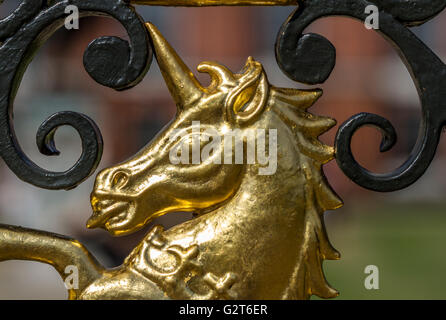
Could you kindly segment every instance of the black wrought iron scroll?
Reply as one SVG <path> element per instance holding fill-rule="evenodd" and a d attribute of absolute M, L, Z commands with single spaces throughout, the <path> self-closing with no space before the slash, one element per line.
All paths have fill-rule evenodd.
<path fill-rule="evenodd" d="M 440 138 L 441 130 L 446 121 L 446 107 L 443 101 L 446 96 L 446 65 L 409 30 L 411 26 L 422 24 L 432 18 L 446 7 L 446 0 L 299 0 L 299 5 L 281 28 L 276 45 L 277 62 L 286 75 L 295 81 L 311 84 L 322 83 L 328 78 L 335 65 L 336 54 L 334 46 L 325 38 L 316 34 L 304 34 L 304 29 L 317 19 L 329 16 L 348 16 L 364 21 L 368 14 L 365 9 L 368 5 L 376 5 L 380 11 L 378 32 L 394 45 L 411 74 L 418 91 L 422 107 L 422 116 L 419 137 L 408 159 L 397 170 L 384 174 L 376 174 L 365 169 L 354 159 L 351 149 L 351 139 L 356 130 L 366 125 L 376 126 L 382 133 L 381 153 L 391 149 L 396 141 L 396 132 L 389 121 L 375 114 L 361 113 L 352 117 L 340 126 L 335 139 L 336 157 L 339 166 L 349 178 L 363 187 L 378 191 L 393 191 L 407 187 L 421 177 L 432 161 Z M 53 136 L 59 126 L 69 125 L 75 128 L 81 136 L 83 151 L 75 165 L 65 172 L 51 172 L 37 166 L 22 151 L 14 133 L 13 119 L 13 102 L 22 77 L 33 56 L 42 44 L 63 24 L 68 14 L 64 12 L 68 5 L 75 5 L 79 10 L 81 16 L 104 15 L 118 20 L 126 29 L 130 38 L 129 42 L 116 37 L 102 37 L 93 41 L 84 52 L 84 67 L 92 78 L 101 84 L 119 90 L 129 88 L 140 82 L 150 66 L 152 54 L 147 33 L 143 22 L 128 2 L 123 0 L 22 0 L 20 6 L 8 17 L 0 21 L 0 155 L 12 171 L 21 179 L 36 186 L 49 189 L 69 189 L 75 187 L 93 173 L 99 162 L 102 152 L 102 138 L 99 130 L 93 121 L 85 115 L 72 112 L 63 112 L 52 115 L 39 127 L 36 138 L 40 152 L 47 155 L 58 155 Z"/>
<path fill-rule="evenodd" d="M 122 0 L 23 0 L 20 5 L 11 15 L 0 21 L 0 155 L 9 167 L 20 179 L 42 188 L 53 189 L 72 189 L 93 173 L 99 163 L 102 153 L 102 139 L 101 134 L 95 123 L 85 115 L 73 112 L 59 112 L 46 119 L 39 128 L 36 137 L 36 142 L 41 153 L 47 155 L 58 155 L 54 140 L 54 134 L 59 126 L 70 125 L 78 131 L 82 141 L 82 154 L 76 163 L 65 172 L 50 172 L 36 165 L 23 152 L 15 136 L 13 122 L 13 103 L 23 75 L 37 50 L 54 32 L 62 26 L 68 14 L 64 12 L 68 5 L 74 5 L 79 9 L 80 17 L 98 15 L 112 17 L 120 22 L 128 32 L 129 42 L 116 37 L 102 37 L 91 42 L 84 53 L 84 67 L 92 78 L 102 85 L 119 90 L 130 88 L 140 82 L 146 73 L 151 63 L 152 53 L 144 23 L 131 7 Z"/>
<path fill-rule="evenodd" d="M 379 9 L 379 27 L 378 32 L 394 45 L 410 73 L 417 88 L 422 107 L 422 119 L 418 139 L 408 159 L 398 168 L 392 172 L 383 174 L 373 173 L 364 168 L 354 159 L 351 149 L 351 139 L 356 130 L 366 125 L 374 126 L 382 132 L 383 137 L 380 148 L 381 153 L 392 148 L 396 141 L 396 133 L 390 122 L 376 114 L 362 113 L 353 116 L 340 126 L 335 139 L 336 157 L 338 165 L 348 177 L 361 186 L 372 190 L 385 192 L 398 190 L 407 187 L 421 177 L 432 161 L 440 138 L 441 130 L 446 121 L 446 65 L 423 43 L 410 31 L 409 27 L 422 24 L 432 18 L 446 7 L 446 0 L 305 0 L 283 25 L 278 36 L 276 47 L 277 62 L 285 74 L 293 80 L 309 84 L 322 83 L 328 78 L 335 64 L 335 47 L 325 38 L 316 34 L 303 34 L 304 29 L 317 19 L 329 16 L 346 16 L 365 21 L 367 14 L 365 8 L 370 5 L 376 5 Z"/>

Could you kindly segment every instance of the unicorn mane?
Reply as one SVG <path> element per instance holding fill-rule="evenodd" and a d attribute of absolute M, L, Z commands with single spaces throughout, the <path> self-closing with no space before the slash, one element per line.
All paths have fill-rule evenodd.
<path fill-rule="evenodd" d="M 327 283 L 323 271 L 322 264 L 323 260 L 336 260 L 340 258 L 339 252 L 332 247 L 327 235 L 323 217 L 324 211 L 337 209 L 343 205 L 342 201 L 332 189 L 328 183 L 322 171 L 322 165 L 328 162 L 334 158 L 334 149 L 320 142 L 317 138 L 335 125 L 336 121 L 330 118 L 314 115 L 306 111 L 322 93 L 318 90 L 312 90 L 313 95 L 308 96 L 311 101 L 302 101 L 302 90 L 271 87 L 271 93 L 274 103 L 272 109 L 287 126 L 295 136 L 295 148 L 301 155 L 301 166 L 306 176 L 305 197 L 306 216 L 304 229 L 305 234 L 303 246 L 299 259 L 298 267 L 292 277 L 290 286 L 284 295 L 283 299 L 307 299 L 313 294 L 323 298 L 332 298 L 337 296 L 338 292 Z"/>

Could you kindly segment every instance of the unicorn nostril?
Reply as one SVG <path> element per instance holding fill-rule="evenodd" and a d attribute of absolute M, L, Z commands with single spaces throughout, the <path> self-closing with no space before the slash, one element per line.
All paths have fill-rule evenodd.
<path fill-rule="evenodd" d="M 113 175 L 111 183 L 112 187 L 119 188 L 117 189 L 124 187 L 127 183 L 129 179 L 129 175 L 125 172 L 124 171 L 118 170 Z"/>

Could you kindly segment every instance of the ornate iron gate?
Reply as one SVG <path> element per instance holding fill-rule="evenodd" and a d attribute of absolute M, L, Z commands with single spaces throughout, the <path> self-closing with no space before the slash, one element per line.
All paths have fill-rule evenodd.
<path fill-rule="evenodd" d="M 170 92 L 177 106 L 177 115 L 170 125 L 133 159 L 99 172 L 91 198 L 93 213 L 87 224 L 89 228 L 102 227 L 114 235 L 127 234 L 140 229 L 155 217 L 174 211 L 194 211 L 198 217 L 166 231 L 156 226 L 132 252 L 118 270 L 106 270 L 78 241 L 45 232 L 4 225 L 0 226 L 0 260 L 23 259 L 50 263 L 65 278 L 68 264 L 79 268 L 79 285 L 68 290 L 71 299 L 127 298 L 232 299 L 280 298 L 287 299 L 308 298 L 313 294 L 326 298 L 338 295 L 325 281 L 321 265 L 323 259 L 339 259 L 339 254 L 329 243 L 323 221 L 323 211 L 339 208 L 343 203 L 328 184 L 320 167 L 334 158 L 346 176 L 360 186 L 374 191 L 389 192 L 406 188 L 422 176 L 434 157 L 446 117 L 443 107 L 446 94 L 446 65 L 410 29 L 436 17 L 446 6 L 446 0 L 267 0 L 171 0 L 23 0 L 16 10 L 0 22 L 0 156 L 17 177 L 40 188 L 69 190 L 77 186 L 94 173 L 101 159 L 103 144 L 100 131 L 94 121 L 86 115 L 70 111 L 53 114 L 41 124 L 35 137 L 40 153 L 50 156 L 59 154 L 54 141 L 56 129 L 67 124 L 76 129 L 82 141 L 82 155 L 71 168 L 63 172 L 54 172 L 41 168 L 25 155 L 14 132 L 13 113 L 14 100 L 27 67 L 38 50 L 55 31 L 64 26 L 69 6 L 76 8 L 81 16 L 108 16 L 120 22 L 128 33 L 129 41 L 113 36 L 102 37 L 91 42 L 85 51 L 83 61 L 86 71 L 99 84 L 119 91 L 134 87 L 144 78 L 155 56 Z M 277 63 L 284 74 L 294 81 L 311 85 L 321 84 L 328 79 L 335 65 L 336 55 L 334 46 L 324 37 L 303 31 L 316 20 L 330 16 L 346 16 L 367 22 L 370 5 L 379 9 L 379 33 L 395 47 L 416 84 L 422 107 L 422 117 L 417 141 L 408 159 L 395 171 L 379 174 L 368 171 L 355 160 L 351 150 L 351 140 L 356 131 L 364 126 L 373 126 L 382 132 L 381 153 L 389 150 L 396 144 L 396 131 L 388 120 L 376 114 L 358 113 L 341 125 L 336 135 L 334 149 L 319 142 L 317 138 L 336 123 L 331 119 L 311 114 L 307 110 L 321 95 L 322 91 L 278 88 L 270 84 L 261 63 L 250 57 L 241 73 L 234 73 L 222 65 L 212 62 L 202 62 L 197 70 L 209 74 L 212 80 L 207 88 L 201 84 L 155 26 L 143 20 L 132 6 L 138 4 L 159 6 L 241 6 L 245 5 L 296 6 L 295 10 L 283 24 L 278 34 L 275 49 Z M 230 155 L 224 154 L 228 149 L 225 138 L 229 130 L 236 141 Z M 289 237 L 295 237 L 296 250 L 289 250 Z M 270 162 L 259 161 L 263 145 L 270 150 L 262 155 Z M 283 195 L 289 196 L 293 201 L 283 201 Z"/>

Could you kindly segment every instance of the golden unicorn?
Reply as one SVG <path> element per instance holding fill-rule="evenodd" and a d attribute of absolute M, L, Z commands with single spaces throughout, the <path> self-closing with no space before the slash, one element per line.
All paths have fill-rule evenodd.
<path fill-rule="evenodd" d="M 75 240 L 49 233 L 10 226 L 0 226 L 0 261 L 16 259 L 38 261 L 52 265 L 64 279 L 66 266 L 77 266 L 79 278 L 78 286 L 67 290 L 71 299 L 308 299 L 312 294 L 324 298 L 336 297 L 337 291 L 329 286 L 323 274 L 322 263 L 324 259 L 339 259 L 339 253 L 329 244 L 323 220 L 323 212 L 340 207 L 342 202 L 329 186 L 320 167 L 333 158 L 334 149 L 319 142 L 318 137 L 334 125 L 334 120 L 313 115 L 305 111 L 321 96 L 321 90 L 303 90 L 279 88 L 269 85 L 261 64 L 250 57 L 241 74 L 234 74 L 225 67 L 213 62 L 202 62 L 197 69 L 210 75 L 212 81 L 208 87 L 203 87 L 155 27 L 147 23 L 157 61 L 169 90 L 177 105 L 177 115 L 153 140 L 134 157 L 123 163 L 104 170 L 98 174 L 91 197 L 93 214 L 87 223 L 88 228 L 102 227 L 114 235 L 129 234 L 142 228 L 155 218 L 170 212 L 195 212 L 194 218 L 166 230 L 159 226 L 154 227 L 118 268 L 108 270 L 101 266 L 82 244 Z M 252 129 L 277 129 L 277 168 L 274 174 L 259 175 L 260 163 L 221 163 L 212 157 L 221 156 L 224 150 L 223 142 L 215 147 L 209 159 L 193 164 L 172 164 L 169 155 L 178 142 L 171 138 L 175 131 L 183 133 L 182 144 L 194 141 L 192 123 L 199 120 L 203 129 L 210 128 L 222 135 L 229 129 L 238 129 L 241 135 Z M 198 138 L 199 144 L 205 144 L 207 139 Z"/>

